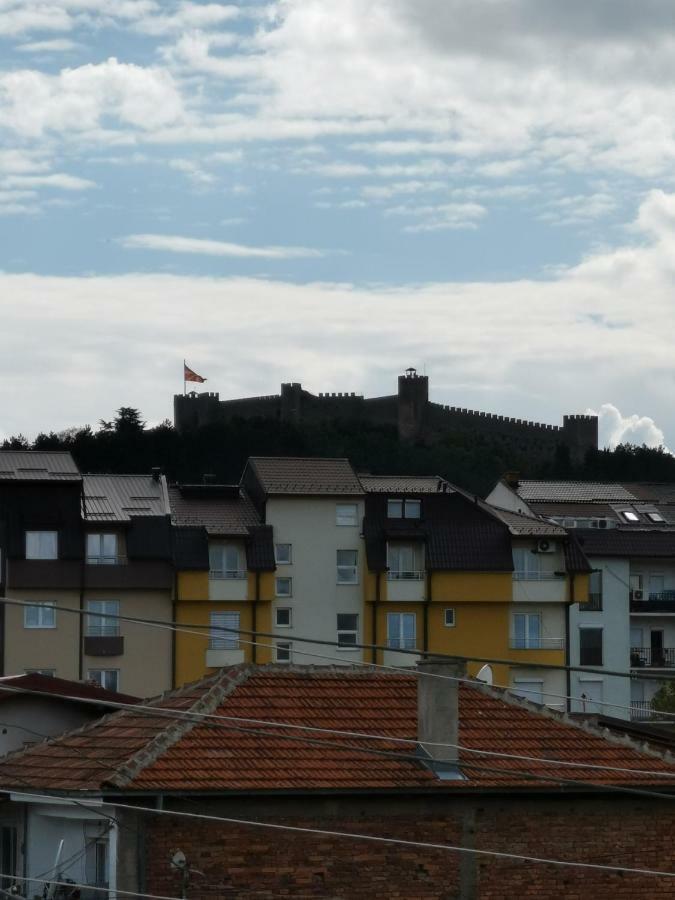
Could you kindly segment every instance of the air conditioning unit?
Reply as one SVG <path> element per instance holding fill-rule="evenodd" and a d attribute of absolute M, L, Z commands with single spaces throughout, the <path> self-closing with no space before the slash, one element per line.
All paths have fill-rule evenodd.
<path fill-rule="evenodd" d="M 630 592 L 630 599 L 638 601 L 644 601 L 644 591 L 640 589 L 635 589 Z"/>
<path fill-rule="evenodd" d="M 537 543 L 537 549 L 536 547 L 538 553 L 551 553 L 555 551 L 555 543 L 547 539 L 540 539 Z"/>

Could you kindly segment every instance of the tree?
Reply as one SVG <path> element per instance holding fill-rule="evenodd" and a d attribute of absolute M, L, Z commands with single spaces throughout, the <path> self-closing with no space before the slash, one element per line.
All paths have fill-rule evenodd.
<path fill-rule="evenodd" d="M 675 682 L 670 681 L 663 684 L 655 694 L 652 701 L 652 708 L 657 711 L 675 713 Z"/>

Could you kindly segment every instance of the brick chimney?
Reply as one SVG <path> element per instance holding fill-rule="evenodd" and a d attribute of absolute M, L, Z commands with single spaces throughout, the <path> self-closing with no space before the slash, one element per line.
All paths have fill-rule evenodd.
<path fill-rule="evenodd" d="M 453 747 L 432 746 L 432 744 L 458 744 L 458 700 L 459 682 L 451 679 L 466 677 L 466 665 L 463 659 L 448 657 L 430 657 L 420 660 L 417 664 L 417 699 L 418 717 L 417 736 L 420 747 L 433 759 L 452 761 L 457 758 L 457 752 Z"/>

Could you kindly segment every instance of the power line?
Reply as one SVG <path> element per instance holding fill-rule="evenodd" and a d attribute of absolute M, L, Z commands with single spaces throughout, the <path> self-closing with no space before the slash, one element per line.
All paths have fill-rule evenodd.
<path fill-rule="evenodd" d="M 613 676 L 641 680 L 652 680 L 656 681 L 675 680 L 675 673 L 652 674 L 613 670 L 604 668 L 533 662 L 499 658 L 458 655 L 429 650 L 425 651 L 403 648 L 392 648 L 386 645 L 377 644 L 356 643 L 350 644 L 350 648 L 387 652 L 393 649 L 398 653 L 417 657 L 422 656 L 459 661 L 499 665 L 522 668 L 547 669 L 557 671 L 574 671 L 588 674 Z M 134 623 L 140 625 L 179 628 L 183 625 L 201 632 L 221 632 L 240 635 L 242 634 L 282 640 L 283 642 L 306 643 L 322 646 L 328 646 L 345 649 L 343 645 L 336 641 L 263 631 L 193 623 L 181 623 L 171 620 L 163 620 L 126 616 L 121 614 L 93 613 L 85 609 L 62 606 L 49 602 L 50 607 L 58 611 L 96 618 L 105 618 Z M 0 603 L 23 607 L 34 607 L 37 603 L 5 597 L 2 597 Z"/>
<path fill-rule="evenodd" d="M 661 877 L 675 878 L 675 872 L 591 863 L 554 859 L 510 853 L 503 851 L 473 848 L 456 845 L 440 844 L 334 830 L 313 828 L 230 817 L 217 816 L 200 813 L 135 806 L 131 804 L 117 803 L 117 808 L 153 815 L 166 815 L 197 820 L 247 826 L 295 833 L 312 834 L 426 849 L 431 849 L 517 860 L 524 862 L 569 867 Z M 54 799 L 54 796 L 35 794 L 16 794 L 34 799 Z M 154 900 L 174 900 L 174 898 L 154 898 Z M 147 898 L 153 895 L 133 895 Z"/>
<path fill-rule="evenodd" d="M 43 878 L 14 875 L 0 872 L 0 878 L 5 878 L 16 881 L 26 883 L 30 883 L 35 882 L 40 884 L 62 886 L 68 888 L 83 888 L 90 891 L 108 895 L 112 894 L 144 900 L 176 900 L 176 898 L 163 895 L 133 892 L 128 891 L 117 888 L 113 889 L 99 886 L 71 881 L 58 881 L 43 879 Z"/>

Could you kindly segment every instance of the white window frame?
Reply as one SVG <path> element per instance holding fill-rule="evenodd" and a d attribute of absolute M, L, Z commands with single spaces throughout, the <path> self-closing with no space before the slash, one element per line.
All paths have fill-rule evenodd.
<path fill-rule="evenodd" d="M 403 518 L 417 520 L 421 519 L 422 503 L 420 499 L 405 499 L 403 509 Z M 409 514 L 411 509 L 417 510 L 414 515 Z"/>
<path fill-rule="evenodd" d="M 423 544 L 416 542 L 407 543 L 402 541 L 387 542 L 387 574 L 388 580 L 394 581 L 403 580 L 422 580 L 424 573 L 424 548 Z M 392 550 L 399 554 L 403 549 L 412 551 L 412 557 L 413 567 L 406 569 L 401 567 L 401 561 L 399 557 L 399 568 L 392 568 Z"/>
<path fill-rule="evenodd" d="M 286 576 L 279 576 L 275 578 L 275 596 L 278 598 L 289 598 L 293 596 L 293 581 L 292 577 Z M 284 591 L 280 590 L 280 584 L 288 582 L 288 590 Z"/>
<path fill-rule="evenodd" d="M 399 613 L 391 612 L 387 614 L 387 647 L 392 650 L 409 649 L 411 650 L 416 649 L 417 637 L 416 630 L 417 618 L 415 613 Z M 394 619 L 398 619 L 398 638 L 390 638 L 390 624 Z M 412 637 L 405 637 L 405 633 L 404 622 L 407 616 L 412 620 Z"/>
<path fill-rule="evenodd" d="M 292 628 L 293 617 L 292 615 L 293 611 L 291 607 L 277 607 L 275 610 L 275 628 Z M 288 623 L 283 623 L 279 622 L 279 613 L 288 613 Z"/>
<path fill-rule="evenodd" d="M 514 649 L 542 649 L 542 642 L 543 618 L 541 612 L 519 612 L 512 614 L 512 642 Z M 520 619 L 524 620 L 524 634 L 522 638 L 517 635 L 516 621 Z M 537 622 L 537 636 L 533 638 L 530 635 L 530 622 Z"/>
<path fill-rule="evenodd" d="M 337 584 L 342 585 L 356 585 L 359 583 L 358 570 L 358 550 L 348 549 L 338 549 L 336 552 L 336 576 Z M 346 553 L 353 554 L 354 564 L 340 564 L 340 554 Z"/>
<path fill-rule="evenodd" d="M 209 544 L 209 578 L 229 580 L 236 579 L 245 579 L 247 575 L 245 568 L 242 568 L 242 555 L 241 548 L 235 544 L 229 543 L 214 543 Z M 220 566 L 213 565 L 216 551 L 220 554 Z M 236 559 L 231 559 L 228 565 L 227 554 L 229 553 L 236 554 Z"/>
<path fill-rule="evenodd" d="M 120 669 L 87 669 L 87 680 L 96 684 L 106 690 L 114 692 L 119 692 L 120 688 Z M 106 683 L 109 675 L 115 675 L 115 686 L 111 687 Z M 96 677 L 95 673 L 100 673 L 100 680 Z"/>
<path fill-rule="evenodd" d="M 239 611 L 231 610 L 214 610 L 209 613 L 209 650 L 239 650 L 239 631 L 241 627 L 241 615 Z M 234 629 L 231 631 L 226 631 L 221 629 Z"/>
<path fill-rule="evenodd" d="M 86 534 L 86 558 L 87 564 L 96 565 L 113 565 L 119 563 L 119 534 L 112 532 L 91 532 Z M 111 546 L 105 547 L 106 542 L 114 544 L 114 548 Z M 98 549 L 93 545 L 98 544 Z M 108 552 L 112 550 L 115 552 Z"/>
<path fill-rule="evenodd" d="M 58 530 L 27 530 L 25 533 L 25 558 L 28 560 L 53 560 L 58 559 Z M 44 537 L 45 542 L 53 546 L 42 548 L 41 545 Z M 49 542 L 45 539 L 49 535 Z"/>
<path fill-rule="evenodd" d="M 33 630 L 44 629 L 56 629 L 56 610 L 54 602 L 42 602 L 32 603 L 24 608 L 24 628 Z M 37 610 L 37 624 L 32 624 L 28 621 L 31 610 Z M 51 622 L 46 622 L 46 610 L 51 610 Z"/>
<path fill-rule="evenodd" d="M 456 627 L 456 612 L 455 608 L 444 608 L 444 627 Z M 447 621 L 450 617 L 451 621 Z M 451 614 L 450 616 L 447 614 Z"/>
<path fill-rule="evenodd" d="M 116 637 L 120 635 L 120 622 L 119 618 L 120 612 L 120 601 L 115 599 L 89 599 L 86 604 L 87 609 L 86 626 L 86 637 Z"/>
<path fill-rule="evenodd" d="M 337 649 L 340 651 L 350 651 L 359 650 L 358 646 L 354 646 L 358 643 L 359 627 L 359 617 L 358 613 L 337 613 L 336 619 L 337 623 L 337 639 L 338 645 Z M 355 628 L 340 627 L 340 619 L 345 616 L 352 617 L 355 621 Z M 346 643 L 342 642 L 345 636 L 349 637 Z M 342 625 L 345 625 L 344 620 Z"/>
<path fill-rule="evenodd" d="M 387 498 L 387 519 L 402 519 L 404 514 L 404 502 L 402 498 Z M 397 507 L 400 507 L 400 513 L 396 512 Z"/>
<path fill-rule="evenodd" d="M 274 547 L 275 557 L 275 563 L 278 565 L 291 565 L 293 560 L 292 553 L 292 543 L 275 543 Z M 288 548 L 287 558 L 282 558 L 279 552 L 279 548 Z"/>
<path fill-rule="evenodd" d="M 338 503 L 336 506 L 336 526 L 341 527 L 358 527 L 358 503 Z"/>
<path fill-rule="evenodd" d="M 277 642 L 275 645 L 275 662 L 281 664 L 291 664 L 292 660 L 293 647 L 292 642 Z M 282 655 L 280 657 L 280 650 Z"/>

